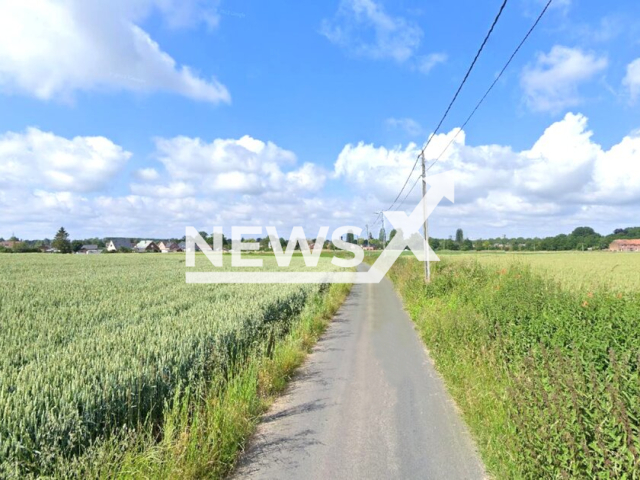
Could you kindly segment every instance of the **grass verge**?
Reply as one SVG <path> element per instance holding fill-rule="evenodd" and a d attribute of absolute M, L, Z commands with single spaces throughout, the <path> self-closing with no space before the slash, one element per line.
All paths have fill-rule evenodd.
<path fill-rule="evenodd" d="M 640 329 L 636 326 L 640 313 L 640 294 L 608 291 L 567 291 L 551 280 L 536 274 L 523 265 L 499 270 L 473 262 L 443 261 L 435 267 L 434 278 L 430 285 L 423 284 L 421 264 L 410 258 L 400 258 L 389 274 L 400 294 L 453 398 L 457 403 L 476 440 L 488 471 L 494 478 L 640 478 Z"/>

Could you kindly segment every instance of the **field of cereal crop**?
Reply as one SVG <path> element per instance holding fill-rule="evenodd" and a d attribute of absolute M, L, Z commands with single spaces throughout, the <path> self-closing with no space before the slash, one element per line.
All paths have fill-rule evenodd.
<path fill-rule="evenodd" d="M 166 403 L 172 399 L 180 385 L 192 386 L 216 378 L 226 378 L 232 365 L 263 346 L 270 338 L 287 330 L 289 322 L 326 288 L 321 285 L 191 285 L 185 283 L 185 260 L 183 255 L 42 255 L 1 255 L 0 268 L 0 477 L 56 473 L 51 470 L 56 462 L 81 454 L 86 447 L 123 429 L 160 422 Z M 302 260 L 294 257 L 291 268 L 301 267 Z M 324 257 L 320 262 L 326 269 L 333 268 Z M 198 255 L 199 266 L 206 267 L 206 259 Z M 271 257 L 263 259 L 267 267 L 276 261 Z"/>
<path fill-rule="evenodd" d="M 454 260 L 467 260 L 471 258 L 476 259 L 482 264 L 491 265 L 497 268 L 506 268 L 516 265 L 526 265 L 543 275 L 559 282 L 567 288 L 592 289 L 606 288 L 615 291 L 640 291 L 640 252 L 584 252 L 570 251 L 565 252 L 515 253 L 464 253 L 452 255 L 444 253 L 442 257 Z"/>

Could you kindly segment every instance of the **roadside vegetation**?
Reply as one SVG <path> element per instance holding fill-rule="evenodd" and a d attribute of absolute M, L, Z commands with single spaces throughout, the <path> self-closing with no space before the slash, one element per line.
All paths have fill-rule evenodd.
<path fill-rule="evenodd" d="M 272 396 L 281 391 L 292 373 L 345 297 L 349 287 L 338 285 L 186 285 L 183 255 L 37 256 L 15 255 L 2 257 L 0 283 L 0 478 L 24 478 L 42 476 L 86 478 L 103 477 L 136 478 L 219 478 L 232 468 L 236 458 Z M 291 268 L 295 270 L 303 261 L 294 259 Z M 207 264 L 200 254 L 197 261 Z"/>
<path fill-rule="evenodd" d="M 402 257 L 391 270 L 390 275 L 448 387 L 459 406 L 476 439 L 487 467 L 495 478 L 637 478 L 640 470 L 640 287 L 633 277 L 620 276 L 604 288 L 598 281 L 590 285 L 582 281 L 598 261 L 588 262 L 581 271 L 579 263 L 558 254 L 554 258 L 556 272 L 568 264 L 572 273 L 558 276 L 547 275 L 548 270 L 520 262 L 502 266 L 468 256 L 445 257 L 436 265 L 432 284 L 425 286 L 422 265 L 411 257 Z M 614 255 L 622 265 L 630 262 L 640 269 L 640 254 Z"/>

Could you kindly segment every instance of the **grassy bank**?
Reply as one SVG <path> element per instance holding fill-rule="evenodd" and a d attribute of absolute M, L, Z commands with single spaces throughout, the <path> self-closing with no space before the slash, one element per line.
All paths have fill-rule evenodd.
<path fill-rule="evenodd" d="M 427 287 L 423 284 L 421 264 L 410 258 L 401 258 L 390 273 L 438 368 L 476 438 L 488 470 L 497 478 L 637 478 L 640 467 L 640 356 L 640 294 L 606 289 L 568 291 L 551 279 L 540 275 L 523 264 L 500 269 L 471 260 L 446 259 L 436 266 L 433 283 Z"/>

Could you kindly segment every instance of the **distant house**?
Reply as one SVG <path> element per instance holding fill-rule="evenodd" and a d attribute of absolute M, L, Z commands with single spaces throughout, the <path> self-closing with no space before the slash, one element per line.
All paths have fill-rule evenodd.
<path fill-rule="evenodd" d="M 183 242 L 179 242 L 178 245 L 180 249 L 179 251 L 184 252 L 197 251 L 195 252 L 201 251 L 197 244 L 195 245 L 193 250 L 187 248 L 187 245 L 185 241 L 181 241 Z"/>
<path fill-rule="evenodd" d="M 123 248 L 129 249 L 133 249 L 134 245 L 131 239 L 125 238 L 111 238 L 106 244 L 106 250 L 109 252 L 116 252 Z"/>
<path fill-rule="evenodd" d="M 640 239 L 635 239 L 629 240 L 623 239 L 613 240 L 609 247 L 609 251 L 626 252 L 640 252 Z"/>
<path fill-rule="evenodd" d="M 87 245 L 83 245 L 78 251 L 78 253 L 87 254 L 96 254 L 101 253 L 101 251 L 97 245 L 89 244 Z"/>
<path fill-rule="evenodd" d="M 20 241 L 8 240 L 10 241 L 6 241 L 0 242 L 0 246 L 10 249 L 12 249 L 17 246 L 21 243 Z"/>
<path fill-rule="evenodd" d="M 157 244 L 160 249 L 163 253 L 177 252 L 181 252 L 184 251 L 184 248 L 181 248 L 179 244 L 175 242 L 169 241 L 162 241 Z"/>
<path fill-rule="evenodd" d="M 134 251 L 139 253 L 150 252 L 159 252 L 161 251 L 157 244 L 153 241 L 149 240 L 144 240 L 139 242 L 138 242 L 134 248 Z"/>
<path fill-rule="evenodd" d="M 371 251 L 375 250 L 375 247 L 373 246 L 365 246 L 364 245 L 363 250 L 367 251 Z"/>

